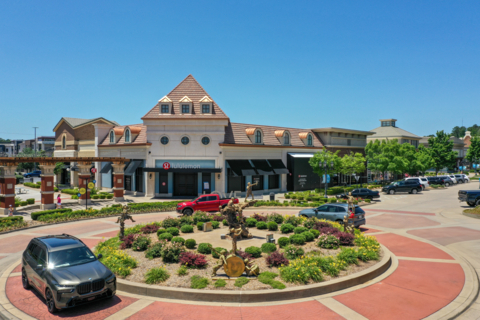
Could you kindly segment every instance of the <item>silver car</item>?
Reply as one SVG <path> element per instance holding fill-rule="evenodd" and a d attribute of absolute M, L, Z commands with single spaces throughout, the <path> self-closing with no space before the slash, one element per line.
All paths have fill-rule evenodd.
<path fill-rule="evenodd" d="M 344 203 L 332 203 L 330 204 L 325 204 L 317 208 L 305 209 L 299 212 L 298 216 L 304 216 L 308 218 L 315 217 L 319 219 L 323 219 L 337 222 L 342 223 L 344 218 L 347 214 L 348 204 Z M 359 227 L 366 224 L 365 211 L 356 205 L 355 207 L 354 227 Z"/>

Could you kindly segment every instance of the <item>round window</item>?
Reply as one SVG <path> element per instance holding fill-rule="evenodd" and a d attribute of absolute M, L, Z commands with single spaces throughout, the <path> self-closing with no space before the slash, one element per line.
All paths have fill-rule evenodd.
<path fill-rule="evenodd" d="M 164 136 L 163 136 L 160 141 L 162 143 L 160 144 L 167 145 L 169 141 L 168 137 Z"/>
<path fill-rule="evenodd" d="M 183 145 L 188 145 L 189 143 L 189 138 L 187 137 L 182 137 L 181 142 Z"/>
<path fill-rule="evenodd" d="M 202 140 L 202 144 L 204 145 L 208 145 L 210 143 L 210 139 L 207 137 L 203 137 Z"/>

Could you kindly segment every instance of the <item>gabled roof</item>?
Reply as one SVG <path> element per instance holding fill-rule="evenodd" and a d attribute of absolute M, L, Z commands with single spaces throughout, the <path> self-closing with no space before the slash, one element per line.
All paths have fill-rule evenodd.
<path fill-rule="evenodd" d="M 173 109 L 170 114 L 160 114 L 160 108 L 161 100 L 146 114 L 142 118 L 142 120 L 161 119 L 169 120 L 172 119 L 223 119 L 228 120 L 228 116 L 223 111 L 196 80 L 192 75 L 188 75 L 185 79 L 176 86 L 166 97 L 172 101 Z M 180 104 L 180 100 L 186 101 L 191 100 L 193 104 L 192 114 L 187 115 L 181 114 Z M 212 103 L 212 114 L 201 114 L 201 102 L 209 99 Z"/>
<path fill-rule="evenodd" d="M 230 121 L 225 130 L 225 140 L 223 144 L 238 145 L 255 145 L 249 138 L 246 130 L 252 128 L 261 130 L 263 134 L 263 146 L 275 146 L 288 148 L 289 147 L 321 148 L 324 146 L 322 142 L 315 132 L 308 129 L 301 129 L 271 126 L 236 123 L 230 123 Z M 290 134 L 290 146 L 283 145 L 275 135 L 275 131 L 288 131 Z M 304 132 L 311 133 L 313 140 L 313 146 L 308 146 L 300 139 L 300 133 L 306 133 Z"/>
<path fill-rule="evenodd" d="M 132 124 L 134 125 L 117 126 L 112 129 L 116 132 L 123 132 L 121 137 L 115 144 L 110 144 L 109 134 L 105 137 L 103 141 L 98 145 L 99 147 L 120 146 L 126 146 L 147 145 L 151 145 L 147 141 L 146 126 L 142 124 Z M 131 131 L 133 140 L 131 143 L 125 143 L 125 127 L 129 127 Z M 135 138 L 134 136 L 138 131 L 138 134 Z"/>
<path fill-rule="evenodd" d="M 62 117 L 53 130 L 55 132 L 58 128 L 63 122 L 67 123 L 70 127 L 75 128 L 92 123 L 94 123 L 100 120 L 106 121 L 105 122 L 115 126 L 120 126 L 117 122 L 105 119 L 106 118 L 101 117 L 90 119 L 71 118 L 69 117 Z"/>
<path fill-rule="evenodd" d="M 382 138 L 386 138 L 403 137 L 410 138 L 421 139 L 421 137 L 402 129 L 397 127 L 387 126 L 383 127 L 379 127 L 370 131 L 375 133 L 367 138 L 369 139 Z"/>

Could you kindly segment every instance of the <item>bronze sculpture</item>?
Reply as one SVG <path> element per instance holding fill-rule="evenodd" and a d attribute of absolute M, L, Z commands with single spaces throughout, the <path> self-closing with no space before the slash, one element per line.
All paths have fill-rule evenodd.
<path fill-rule="evenodd" d="M 132 217 L 128 213 L 128 209 L 129 209 L 127 205 L 124 205 L 122 208 L 122 212 L 121 216 L 117 219 L 116 223 L 120 223 L 120 233 L 119 238 L 122 239 L 124 238 L 125 220 L 129 219 L 133 222 L 135 222 Z"/>
<path fill-rule="evenodd" d="M 252 199 L 253 201 L 254 199 L 254 197 L 252 189 L 254 185 L 255 186 L 258 185 L 258 182 L 254 183 L 256 184 L 251 184 L 249 181 L 247 184 L 247 190 L 246 192 L 245 203 L 250 195 L 251 195 Z"/>
<path fill-rule="evenodd" d="M 353 197 L 351 192 L 349 192 L 348 200 L 347 201 L 348 205 L 347 210 L 347 215 L 345 215 L 344 220 L 344 232 L 350 233 L 354 234 L 354 218 L 355 210 L 354 197 Z"/>
<path fill-rule="evenodd" d="M 260 269 L 258 265 L 251 262 L 247 257 L 245 260 L 244 258 L 245 267 L 245 271 L 247 276 L 258 276 L 260 272 Z"/>

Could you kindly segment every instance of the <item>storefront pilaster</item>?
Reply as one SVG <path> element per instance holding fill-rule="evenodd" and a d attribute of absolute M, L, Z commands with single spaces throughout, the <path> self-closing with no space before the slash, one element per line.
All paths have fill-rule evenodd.
<path fill-rule="evenodd" d="M 8 165 L 9 166 L 0 166 L 0 214 L 7 215 L 9 214 L 9 210 L 10 204 L 14 208 L 14 212 L 16 211 L 15 206 L 15 187 L 16 183 L 15 172 L 16 166 L 12 166 Z"/>
<path fill-rule="evenodd" d="M 42 172 L 41 177 L 41 210 L 49 210 L 55 208 L 54 197 L 54 173 L 55 165 L 39 165 Z"/>

